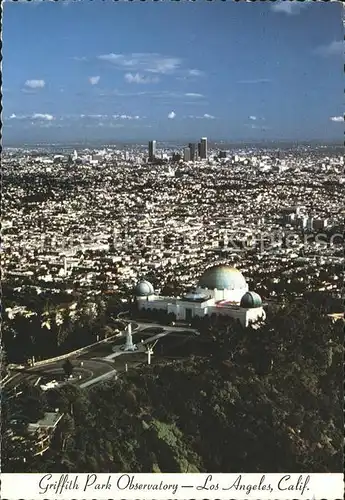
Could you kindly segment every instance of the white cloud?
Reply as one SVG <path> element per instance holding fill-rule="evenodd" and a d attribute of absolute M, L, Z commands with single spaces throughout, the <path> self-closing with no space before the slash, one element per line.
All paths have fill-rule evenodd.
<path fill-rule="evenodd" d="M 326 45 L 320 46 L 316 48 L 314 52 L 315 54 L 327 57 L 327 56 L 338 55 L 344 54 L 345 45 L 344 44 L 344 40 L 340 40 L 338 41 L 334 41 Z"/>
<path fill-rule="evenodd" d="M 34 79 L 30 80 L 27 80 L 24 85 L 25 85 L 25 87 L 32 89 L 43 88 L 45 85 L 45 81 L 43 80 Z"/>
<path fill-rule="evenodd" d="M 169 119 L 174 119 L 176 117 L 176 113 L 173 111 L 169 113 L 168 116 Z"/>
<path fill-rule="evenodd" d="M 68 114 L 56 116 L 44 113 L 36 113 L 29 115 L 18 115 L 14 113 L 9 116 L 5 117 L 5 121 L 14 123 L 16 121 L 26 126 L 31 124 L 41 127 L 75 127 L 77 123 L 87 128 L 98 127 L 106 127 L 115 128 L 124 126 L 124 122 L 128 121 L 132 122 L 132 128 L 136 122 L 139 127 L 139 121 L 146 117 L 138 116 L 140 115 L 118 114 L 111 115 L 105 114 Z M 143 124 L 140 121 L 140 126 Z"/>
<path fill-rule="evenodd" d="M 344 122 L 344 117 L 342 116 L 332 116 L 334 117 L 330 117 L 330 120 L 334 122 Z"/>
<path fill-rule="evenodd" d="M 181 99 L 185 100 L 187 96 L 191 98 L 190 99 L 194 104 L 198 104 L 205 101 L 200 100 L 196 98 L 204 98 L 205 96 L 201 94 L 193 93 L 186 93 L 168 90 L 143 90 L 132 92 L 124 92 L 117 89 L 106 91 L 102 90 L 97 94 L 101 97 L 112 97 L 110 96 L 119 97 L 136 97 L 149 96 L 153 98 L 160 99 Z"/>
<path fill-rule="evenodd" d="M 166 90 L 160 90 L 162 91 L 158 91 L 153 94 L 153 97 L 169 99 L 178 99 L 183 98 L 186 96 L 183 93 L 174 91 Z"/>
<path fill-rule="evenodd" d="M 122 54 L 108 53 L 110 54 L 105 54 L 98 56 L 98 59 L 113 63 L 116 63 L 123 64 L 124 57 Z"/>
<path fill-rule="evenodd" d="M 261 79 L 243 80 L 238 81 L 237 83 L 242 84 L 258 84 L 265 83 L 269 83 L 272 81 L 269 79 L 261 78 Z"/>
<path fill-rule="evenodd" d="M 257 117 L 252 115 L 248 117 L 250 118 L 249 119 L 254 121 L 257 120 Z"/>
<path fill-rule="evenodd" d="M 271 8 L 272 10 L 273 11 L 277 13 L 281 13 L 289 15 L 295 15 L 299 13 L 303 7 L 307 7 L 306 6 L 311 4 L 312 3 L 307 0 L 306 0 L 302 3 L 298 1 L 284 0 L 277 1 L 279 0 L 275 1 Z"/>
<path fill-rule="evenodd" d="M 86 114 L 81 114 L 80 117 L 82 119 L 106 119 L 107 117 L 107 115 L 97 114 L 92 114 L 84 115 Z"/>
<path fill-rule="evenodd" d="M 144 84 L 152 83 L 156 83 L 160 81 L 158 77 L 153 77 L 145 76 L 139 73 L 134 74 L 130 73 L 126 73 L 124 76 L 125 80 L 129 83 Z"/>
<path fill-rule="evenodd" d="M 32 119 L 37 120 L 45 120 L 50 121 L 54 119 L 54 116 L 50 114 L 49 114 L 36 113 L 32 115 Z"/>
<path fill-rule="evenodd" d="M 119 114 L 110 115 L 98 114 L 82 114 L 78 117 L 85 120 L 101 120 L 104 122 L 111 120 L 139 120 L 140 116 L 139 115 L 135 115 Z"/>
<path fill-rule="evenodd" d="M 8 119 L 13 120 L 23 120 L 21 121 L 30 120 L 47 121 L 51 121 L 55 119 L 53 115 L 49 114 L 39 113 L 35 113 L 31 115 L 17 115 L 13 113 L 8 118 Z"/>
<path fill-rule="evenodd" d="M 89 81 L 91 85 L 96 85 L 98 84 L 100 80 L 100 76 L 91 76 L 90 78 L 89 76 Z"/>
<path fill-rule="evenodd" d="M 123 119 L 126 120 L 136 120 L 140 118 L 138 115 L 134 116 L 123 114 L 121 115 L 113 115 L 113 117 L 116 117 L 123 120 Z"/>
<path fill-rule="evenodd" d="M 207 113 L 203 114 L 205 115 L 200 116 L 188 115 L 188 118 L 191 119 L 211 119 L 211 120 L 215 119 L 215 116 L 211 115 Z"/>
<path fill-rule="evenodd" d="M 202 76 L 204 73 L 201 71 L 197 69 L 192 69 L 188 70 L 188 75 L 191 76 Z"/>
<path fill-rule="evenodd" d="M 71 128 L 77 125 L 90 129 L 97 127 L 112 128 L 122 128 L 129 125 L 132 128 L 145 128 L 150 126 L 141 121 L 144 117 L 137 115 L 127 115 L 123 114 L 113 115 L 100 115 L 93 114 L 89 115 L 83 114 L 69 114 L 53 117 L 52 115 L 46 114 L 36 113 L 32 115 L 17 115 L 13 113 L 13 114 L 4 118 L 8 127 L 14 128 L 14 123 L 17 122 L 21 127 L 58 128 Z"/>
<path fill-rule="evenodd" d="M 177 71 L 182 63 L 181 58 L 166 56 L 156 53 L 143 53 L 121 54 L 110 53 L 98 56 L 98 59 L 111 63 L 119 69 L 138 71 L 161 74 L 171 74 Z"/>

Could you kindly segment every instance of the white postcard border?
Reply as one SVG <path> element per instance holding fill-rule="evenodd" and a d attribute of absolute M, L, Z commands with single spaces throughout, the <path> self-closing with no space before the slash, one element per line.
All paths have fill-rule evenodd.
<path fill-rule="evenodd" d="M 23 498 L 33 500 L 39 499 L 70 500 L 88 499 L 107 500 L 111 499 L 126 500 L 166 500 L 171 499 L 184 500 L 188 499 L 201 500 L 257 499 L 264 500 L 291 500 L 295 499 L 316 500 L 322 499 L 333 500 L 343 498 L 344 490 L 343 475 L 339 473 L 290 474 L 286 473 L 274 474 L 257 473 L 215 474 L 202 473 L 198 474 L 144 474 L 140 473 L 106 474 L 87 473 L 79 474 L 66 473 L 62 474 L 39 474 L 35 473 L 27 474 L 15 474 L 3 473 L 1 479 L 1 488 L 2 498 L 9 500 L 18 500 Z"/>

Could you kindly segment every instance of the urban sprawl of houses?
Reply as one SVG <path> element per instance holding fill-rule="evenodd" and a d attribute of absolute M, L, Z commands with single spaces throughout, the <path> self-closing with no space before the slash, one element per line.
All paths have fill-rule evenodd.
<path fill-rule="evenodd" d="M 149 279 L 159 291 L 168 285 L 176 287 L 177 294 L 192 287 L 206 267 L 219 261 L 236 265 L 246 278 L 265 299 L 273 298 L 289 289 L 296 297 L 309 290 L 338 290 L 338 275 L 342 260 L 342 244 L 340 230 L 342 218 L 343 157 L 321 148 L 300 148 L 296 151 L 254 150 L 219 151 L 216 147 L 207 152 L 207 139 L 203 138 L 198 149 L 193 143 L 180 152 L 165 149 L 157 150 L 155 140 L 146 145 L 122 149 L 107 147 L 101 150 L 84 150 L 61 154 L 50 153 L 46 150 L 6 150 L 3 156 L 4 187 L 3 266 L 6 281 L 10 281 L 14 287 L 35 287 L 38 292 L 68 290 L 130 292 L 141 277 Z M 200 153 L 208 158 L 199 159 Z"/>
<path fill-rule="evenodd" d="M 6 149 L 3 154 L 3 253 L 4 284 L 11 293 L 11 307 L 5 308 L 8 322 L 19 316 L 27 318 L 38 313 L 21 302 L 24 295 L 57 296 L 69 294 L 72 298 L 67 306 L 69 317 L 76 316 L 76 295 L 88 297 L 116 295 L 125 305 L 139 280 L 150 280 L 157 293 L 178 297 L 186 293 L 197 284 L 199 277 L 209 266 L 222 263 L 237 267 L 243 274 L 250 288 L 257 291 L 266 303 L 283 301 L 287 294 L 294 300 L 309 291 L 320 291 L 340 299 L 339 279 L 342 263 L 342 190 L 344 182 L 343 159 L 335 148 L 301 147 L 293 150 L 261 149 L 238 149 L 224 150 L 223 145 L 214 145 L 207 151 L 207 138 L 202 138 L 198 146 L 192 143 L 184 148 L 158 147 L 154 140 L 147 145 L 121 147 L 107 146 L 100 150 L 83 149 L 78 151 L 61 148 L 59 154 L 51 148 L 21 149 Z M 62 415 L 56 411 L 46 413 L 43 419 L 28 425 L 28 433 L 35 434 L 34 453 L 41 454 L 49 448 L 50 439 Z M 57 309 L 55 325 L 63 324 L 62 309 Z M 12 439 L 27 439 L 11 429 Z M 43 319 L 42 327 L 50 328 L 48 317 Z M 20 393 L 14 384 L 14 399 Z"/>

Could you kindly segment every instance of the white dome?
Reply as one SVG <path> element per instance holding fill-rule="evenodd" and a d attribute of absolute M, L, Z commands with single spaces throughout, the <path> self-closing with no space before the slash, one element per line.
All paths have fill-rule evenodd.
<path fill-rule="evenodd" d="M 198 285 L 201 288 L 223 290 L 227 289 L 229 290 L 244 289 L 247 285 L 245 279 L 242 274 L 239 270 L 233 267 L 225 265 L 217 265 L 207 269 L 202 275 L 199 280 Z"/>
<path fill-rule="evenodd" d="M 154 294 L 154 290 L 152 284 L 145 280 L 141 280 L 136 286 L 134 291 L 134 295 L 136 296 L 143 297 L 147 296 L 152 295 Z"/>

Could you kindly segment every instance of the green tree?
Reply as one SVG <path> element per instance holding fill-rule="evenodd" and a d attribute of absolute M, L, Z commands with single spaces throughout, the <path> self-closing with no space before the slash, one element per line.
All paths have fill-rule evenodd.
<path fill-rule="evenodd" d="M 62 366 L 65 373 L 65 376 L 68 378 L 72 376 L 74 368 L 72 363 L 68 357 L 63 364 Z"/>

